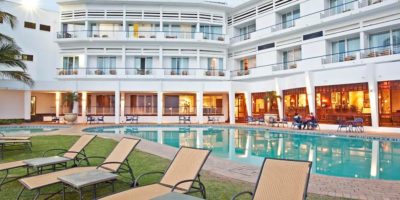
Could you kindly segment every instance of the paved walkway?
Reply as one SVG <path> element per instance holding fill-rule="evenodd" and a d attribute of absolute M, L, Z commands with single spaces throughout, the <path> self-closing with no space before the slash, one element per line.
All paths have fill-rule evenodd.
<path fill-rule="evenodd" d="M 308 191 L 312 193 L 337 197 L 341 197 L 357 199 L 380 200 L 391 200 L 400 199 L 400 181 L 369 180 L 367 179 L 358 179 L 335 177 L 312 174 L 309 185 Z M 231 178 L 248 182 L 255 183 L 259 172 L 259 168 L 234 162 L 211 156 L 205 164 L 204 169 L 205 170 L 215 174 Z M 163 158 L 172 159 L 178 149 L 172 147 L 144 140 L 137 146 L 139 150 L 163 157 Z M 101 125 L 74 125 L 69 128 L 61 129 L 55 132 L 45 133 L 45 135 L 56 135 L 60 134 L 73 135 L 79 135 L 83 133 L 82 129 L 95 126 L 108 126 L 101 123 Z M 400 135 L 394 134 L 384 134 L 384 137 L 378 133 L 339 133 L 344 135 L 355 134 L 358 136 L 366 136 L 400 138 Z M 125 135 L 106 134 L 102 134 L 102 137 L 115 139 L 118 140 Z M 336 132 L 328 131 L 318 131 L 318 133 L 337 134 Z M 248 125 L 239 125 L 243 127 Z M 284 129 L 290 131 L 292 129 Z"/>

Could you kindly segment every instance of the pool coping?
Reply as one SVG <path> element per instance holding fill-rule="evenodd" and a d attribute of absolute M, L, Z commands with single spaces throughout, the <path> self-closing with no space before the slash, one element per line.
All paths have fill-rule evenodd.
<path fill-rule="evenodd" d="M 400 181 L 382 180 L 338 177 L 316 174 L 311 174 L 308 192 L 323 195 L 356 199 L 400 199 Z M 214 156 L 210 156 L 203 169 L 211 174 L 220 175 L 226 177 L 255 184 L 259 171 L 259 167 L 252 166 L 220 158 Z M 142 141 L 137 148 L 142 151 L 159 156 L 166 159 L 172 159 L 178 149 L 176 148 L 146 140 L 142 140 Z M 31 136 L 40 135 L 79 135 L 89 133 L 83 131 L 85 128 L 106 126 L 107 127 L 112 127 L 112 125 L 108 126 L 107 124 L 97 124 L 95 125 L 76 125 L 71 127 L 50 132 L 30 134 Z M 100 134 L 96 134 L 100 137 L 119 140 L 123 137 L 134 137 L 130 135 Z M 221 127 L 237 127 L 250 128 L 254 126 L 249 126 L 237 125 L 233 126 L 229 125 L 217 125 Z M 185 126 L 182 124 L 164 124 L 160 126 Z M 158 124 L 150 124 L 130 125 L 131 126 L 155 126 Z M 193 125 L 190 127 L 202 127 L 213 126 L 210 124 L 205 125 Z M 255 126 L 257 128 L 264 128 L 261 126 Z M 286 129 L 276 129 L 281 131 Z M 296 130 L 292 130 L 294 133 Z"/>

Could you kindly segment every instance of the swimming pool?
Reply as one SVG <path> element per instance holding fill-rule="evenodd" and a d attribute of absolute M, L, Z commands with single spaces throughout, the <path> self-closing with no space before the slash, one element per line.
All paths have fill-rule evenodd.
<path fill-rule="evenodd" d="M 58 130 L 61 128 L 66 128 L 63 126 L 1 126 L 0 129 L 0 133 L 9 134 L 28 134 L 37 133 L 50 132 Z"/>
<path fill-rule="evenodd" d="M 261 165 L 262 161 L 264 157 L 304 160 L 308 160 L 313 162 L 312 173 L 332 176 L 373 179 L 396 180 L 400 180 L 400 142 L 385 140 L 330 136 L 319 134 L 308 134 L 292 132 L 265 130 L 261 128 L 253 129 L 249 128 L 211 127 L 203 127 L 199 126 L 191 127 L 149 126 L 113 126 L 111 127 L 101 127 L 87 128 L 84 132 L 115 134 L 124 134 L 134 136 L 155 142 L 175 147 L 184 146 L 212 149 L 212 155 L 225 159 L 257 166 Z"/>

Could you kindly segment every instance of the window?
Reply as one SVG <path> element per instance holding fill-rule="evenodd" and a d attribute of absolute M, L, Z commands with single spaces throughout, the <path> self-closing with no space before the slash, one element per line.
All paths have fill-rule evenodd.
<path fill-rule="evenodd" d="M 379 122 L 380 126 L 395 127 L 399 127 L 400 125 L 400 101 L 397 100 L 400 98 L 400 81 L 385 81 L 383 82 L 378 82 L 378 88 L 379 94 L 378 98 L 379 106 L 379 113 L 380 117 Z"/>
<path fill-rule="evenodd" d="M 354 9 L 355 0 L 330 0 L 330 6 L 331 10 L 330 11 L 332 15 L 333 15 L 349 11 Z"/>
<path fill-rule="evenodd" d="M 255 32 L 256 30 L 256 25 L 254 24 L 250 24 L 252 25 L 249 25 L 245 27 L 239 29 L 240 38 L 241 42 L 242 40 L 246 40 L 250 39 L 251 35 L 251 33 Z"/>
<path fill-rule="evenodd" d="M 374 47 L 383 48 L 390 45 L 390 31 L 385 31 L 387 32 L 378 33 L 369 35 L 369 47 L 374 48 Z"/>
<path fill-rule="evenodd" d="M 131 95 L 130 98 L 130 107 L 126 110 L 126 114 L 146 115 L 156 115 L 157 113 L 157 95 L 153 94 L 142 94 L 140 95 Z"/>
<path fill-rule="evenodd" d="M 22 53 L 21 59 L 25 61 L 33 61 L 33 55 L 23 54 Z"/>
<path fill-rule="evenodd" d="M 178 94 L 176 95 L 172 94 L 168 94 L 164 96 L 164 115 L 195 115 L 196 113 L 196 95 L 194 94 Z"/>
<path fill-rule="evenodd" d="M 79 57 L 77 56 L 73 57 L 63 57 L 63 69 L 66 70 L 70 70 L 74 69 L 79 68 Z"/>
<path fill-rule="evenodd" d="M 333 42 L 332 43 L 332 62 L 340 62 L 352 60 L 356 59 L 356 54 L 357 52 L 360 48 L 360 41 L 358 37 L 356 38 L 346 39 Z"/>
<path fill-rule="evenodd" d="M 182 73 L 182 75 L 187 75 L 188 71 L 187 71 L 189 67 L 189 58 L 172 58 L 171 61 L 171 74 L 174 75 L 178 75 Z"/>
<path fill-rule="evenodd" d="M 223 58 L 209 58 L 207 59 L 208 63 L 208 70 L 217 71 L 217 70 L 222 71 L 223 69 Z"/>
<path fill-rule="evenodd" d="M 200 32 L 203 33 L 203 38 L 206 39 L 217 40 L 220 36 L 221 38 L 222 32 L 222 26 L 204 25 L 200 25 Z"/>
<path fill-rule="evenodd" d="M 301 49 L 299 46 L 298 48 L 290 49 L 292 50 L 283 51 L 282 55 L 283 57 L 283 68 L 284 70 L 297 68 L 297 66 L 296 61 L 301 60 Z"/>
<path fill-rule="evenodd" d="M 102 57 L 97 57 L 97 68 L 100 69 L 115 69 L 116 67 L 116 57 L 114 56 L 104 56 L 106 57 L 100 56 Z"/>
<path fill-rule="evenodd" d="M 242 71 L 246 71 L 250 69 L 251 68 L 257 67 L 256 66 L 256 58 L 254 57 L 250 58 L 245 58 L 241 60 L 240 61 L 240 70 Z"/>
<path fill-rule="evenodd" d="M 217 115 L 222 115 L 223 113 L 223 96 L 221 95 L 204 95 L 203 100 L 203 114 L 204 116 Z"/>
<path fill-rule="evenodd" d="M 292 119 L 295 114 L 295 113 L 299 113 L 302 117 L 305 117 L 308 113 L 308 102 L 307 97 L 306 88 L 299 88 L 295 89 L 283 90 L 284 111 L 284 115 L 288 117 L 288 119 Z"/>
<path fill-rule="evenodd" d="M 51 27 L 47 25 L 40 24 L 40 30 L 50 32 L 51 31 Z"/>
<path fill-rule="evenodd" d="M 282 25 L 282 29 L 290 28 L 291 27 L 295 26 L 295 22 L 299 17 L 300 19 L 300 9 L 296 9 L 282 15 L 281 17 Z"/>
<path fill-rule="evenodd" d="M 95 108 L 90 109 L 95 111 L 97 115 L 114 115 L 115 107 L 115 95 L 96 95 L 96 104 Z M 93 112 L 89 112 L 87 113 L 91 113 Z"/>
<path fill-rule="evenodd" d="M 135 67 L 136 69 L 138 74 L 142 75 L 149 74 L 152 67 L 153 61 L 152 57 L 135 57 Z"/>
<path fill-rule="evenodd" d="M 36 29 L 36 23 L 30 22 L 26 22 L 25 20 L 24 25 L 24 27 L 27 28 L 32 29 Z"/>

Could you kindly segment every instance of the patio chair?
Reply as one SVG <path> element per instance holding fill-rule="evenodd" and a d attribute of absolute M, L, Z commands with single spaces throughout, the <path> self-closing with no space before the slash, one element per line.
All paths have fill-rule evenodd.
<path fill-rule="evenodd" d="M 301 126 L 304 125 L 300 122 L 293 121 L 291 127 L 293 129 L 297 128 L 301 129 Z"/>
<path fill-rule="evenodd" d="M 131 115 L 133 116 L 126 116 L 126 120 L 127 124 L 128 122 L 133 123 L 138 123 L 139 119 L 139 116 L 135 115 Z"/>
<path fill-rule="evenodd" d="M 184 123 L 189 122 L 187 123 L 191 124 L 191 117 L 189 116 L 184 116 Z"/>
<path fill-rule="evenodd" d="M 278 124 L 278 123 L 274 117 L 269 117 L 268 124 L 269 125 L 273 127 L 277 124 Z"/>
<path fill-rule="evenodd" d="M 314 120 L 316 121 L 312 121 L 308 122 L 306 126 L 307 126 L 307 129 L 311 129 L 310 128 L 314 130 L 318 128 L 319 131 L 320 129 L 319 123 L 317 119 Z"/>
<path fill-rule="evenodd" d="M 199 173 L 208 157 L 211 151 L 203 149 L 198 149 L 187 147 L 181 147 L 165 172 L 151 172 L 140 175 L 136 180 L 134 185 L 138 186 L 140 179 L 148 175 L 163 174 L 163 176 L 159 182 L 154 184 L 138 187 L 108 196 L 101 199 L 102 200 L 110 200 L 147 199 L 151 199 L 171 192 L 186 193 L 186 194 L 191 193 L 200 192 L 203 198 L 206 199 L 206 192 L 205 187 L 201 181 Z M 198 186 L 193 186 L 196 182 Z"/>
<path fill-rule="evenodd" d="M 217 118 L 209 116 L 207 118 L 207 121 L 208 119 L 207 123 L 213 123 L 217 122 Z"/>
<path fill-rule="evenodd" d="M 81 136 L 69 149 L 50 149 L 42 153 L 42 158 L 46 158 L 49 152 L 57 152 L 57 157 L 67 158 L 61 163 L 52 163 L 46 166 L 65 163 L 68 161 L 72 161 L 74 162 L 73 166 L 76 166 L 77 162 L 84 160 L 89 164 L 85 151 L 86 146 L 97 136 L 93 135 L 86 134 Z M 16 161 L 5 163 L 0 164 L 0 172 L 5 171 L 5 175 L 1 178 L 0 187 L 7 183 L 22 177 L 14 178 L 7 181 L 8 176 L 10 170 L 23 167 L 27 167 L 29 165 L 23 160 L 19 160 L 21 161 Z M 21 176 L 23 177 L 29 175 L 29 168 L 27 168 L 26 175 Z M 42 168 L 38 171 L 42 173 Z M 65 166 L 66 168 L 66 163 Z"/>
<path fill-rule="evenodd" d="M 281 120 L 277 121 L 279 127 L 280 124 L 282 124 L 282 128 L 283 127 L 286 125 L 288 128 L 288 118 L 287 117 L 283 117 Z"/>
<path fill-rule="evenodd" d="M 364 128 L 363 125 L 364 121 L 363 118 L 355 118 L 352 124 L 352 127 L 356 130 L 354 131 L 360 132 L 364 132 Z"/>
<path fill-rule="evenodd" d="M 55 172 L 45 174 L 36 176 L 19 179 L 19 181 L 23 186 L 21 190 L 18 195 L 17 199 L 19 199 L 24 191 L 25 190 L 36 191 L 35 198 L 36 199 L 41 195 L 40 190 L 45 187 L 60 183 L 59 177 L 70 175 L 87 171 L 96 170 L 101 170 L 112 173 L 119 174 L 124 172 L 128 172 L 130 176 L 129 177 L 133 184 L 135 180 L 132 169 L 128 161 L 128 157 L 135 148 L 140 141 L 140 139 L 128 138 L 122 138 L 118 144 L 114 148 L 107 158 L 101 157 L 86 157 L 89 159 L 105 159 L 103 163 L 97 166 L 79 167 L 72 168 Z M 49 194 L 52 196 L 55 194 Z"/>
<path fill-rule="evenodd" d="M 51 122 L 54 123 L 60 123 L 60 118 L 56 116 L 52 116 Z"/>
<path fill-rule="evenodd" d="M 344 128 L 345 128 L 346 133 L 347 132 L 349 127 L 349 124 L 344 120 L 338 120 L 338 125 L 337 132 L 341 131 L 343 127 Z"/>
<path fill-rule="evenodd" d="M 307 195 L 307 191 L 310 174 L 312 163 L 307 161 L 285 160 L 276 159 L 272 159 L 266 158 L 261 169 L 254 192 L 250 192 L 248 191 L 239 193 L 232 198 L 232 200 L 236 199 L 240 196 L 247 194 L 251 195 L 253 200 L 262 200 L 266 199 L 283 200 L 302 200 L 306 199 Z"/>
<path fill-rule="evenodd" d="M 91 124 L 95 122 L 96 120 L 96 118 L 92 116 L 87 116 L 87 123 Z"/>
<path fill-rule="evenodd" d="M 32 138 L 29 136 L 7 136 L 3 133 L 0 132 L 0 140 L 29 140 Z"/>
<path fill-rule="evenodd" d="M 265 121 L 264 117 L 259 117 L 258 120 L 257 120 L 260 125 L 262 124 L 266 124 Z"/>
<path fill-rule="evenodd" d="M 178 121 L 180 123 L 185 123 L 185 116 L 179 116 Z"/>
<path fill-rule="evenodd" d="M 97 122 L 100 123 L 104 123 L 105 121 L 104 120 L 104 116 L 101 116 L 97 117 Z"/>
<path fill-rule="evenodd" d="M 257 121 L 251 116 L 247 116 L 247 123 L 250 124 L 255 124 Z"/>

